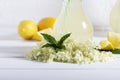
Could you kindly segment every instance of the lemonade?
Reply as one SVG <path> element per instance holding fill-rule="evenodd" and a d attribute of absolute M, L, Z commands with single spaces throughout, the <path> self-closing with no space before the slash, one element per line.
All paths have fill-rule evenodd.
<path fill-rule="evenodd" d="M 120 0 L 117 0 L 117 1 L 111 12 L 110 17 L 110 24 L 112 28 L 113 31 L 116 32 L 120 33 Z"/>
<path fill-rule="evenodd" d="M 72 33 L 72 38 L 80 41 L 91 39 L 92 39 L 93 35 L 93 28 L 91 22 L 90 22 L 85 14 L 85 13 L 82 7 L 82 0 L 64 0 L 64 2 L 62 10 L 60 14 L 57 19 L 57 20 L 54 26 L 54 33 L 59 35 L 56 36 L 61 35 L 67 33 Z"/>

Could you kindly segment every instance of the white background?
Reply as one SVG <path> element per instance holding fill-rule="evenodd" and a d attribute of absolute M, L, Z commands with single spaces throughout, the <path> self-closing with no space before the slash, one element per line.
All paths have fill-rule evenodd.
<path fill-rule="evenodd" d="M 0 0 L 0 25 L 14 25 L 19 23 L 19 21 L 26 19 L 31 19 L 37 22 L 43 17 L 50 16 L 55 16 L 55 18 L 58 14 L 60 10 L 62 2 L 62 0 Z"/>

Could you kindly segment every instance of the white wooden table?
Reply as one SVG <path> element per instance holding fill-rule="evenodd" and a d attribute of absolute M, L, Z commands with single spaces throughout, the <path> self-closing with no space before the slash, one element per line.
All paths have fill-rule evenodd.
<path fill-rule="evenodd" d="M 42 63 L 33 61 L 29 61 L 24 58 L 25 54 L 30 48 L 36 45 L 36 42 L 28 42 L 17 39 L 12 40 L 2 40 L 1 38 L 0 43 L 0 80 L 120 80 L 120 56 L 115 54 L 116 58 L 115 60 L 104 63 L 98 63 L 86 65 L 71 64 L 59 63 Z M 94 40 L 97 42 L 103 38 L 95 38 Z"/>

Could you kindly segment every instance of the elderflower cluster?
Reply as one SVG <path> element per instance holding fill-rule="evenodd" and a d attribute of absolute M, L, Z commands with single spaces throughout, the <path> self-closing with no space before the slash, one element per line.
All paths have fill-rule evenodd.
<path fill-rule="evenodd" d="M 39 44 L 35 47 L 32 49 L 31 50 L 28 54 L 27 52 L 26 58 L 27 56 L 27 59 L 32 60 L 36 60 L 42 62 L 56 62 L 71 63 L 84 64 L 88 64 L 98 62 L 105 62 L 113 59 L 113 54 L 111 52 L 99 51 L 95 49 L 95 44 L 90 41 L 87 41 L 80 43 L 71 39 L 67 39 L 64 43 L 64 44 L 66 48 L 65 50 L 61 50 L 57 52 L 52 48 L 50 47 L 41 48 L 43 47 L 41 46 L 45 44 L 45 42 L 43 42 Z"/>

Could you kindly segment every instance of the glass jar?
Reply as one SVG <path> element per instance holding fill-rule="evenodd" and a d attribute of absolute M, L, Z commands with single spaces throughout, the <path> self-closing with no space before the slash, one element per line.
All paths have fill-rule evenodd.
<path fill-rule="evenodd" d="M 110 25 L 113 31 L 119 33 L 120 33 L 120 0 L 117 0 L 117 1 L 111 12 L 110 17 Z"/>
<path fill-rule="evenodd" d="M 64 0 L 62 9 L 60 15 L 58 17 L 54 26 L 54 34 L 56 34 L 58 36 L 63 35 L 67 33 L 72 33 L 71 37 L 76 40 L 83 41 L 87 40 L 92 39 L 93 35 L 93 27 L 91 23 L 88 19 L 87 16 L 86 16 L 84 11 L 82 7 L 82 0 Z"/>

